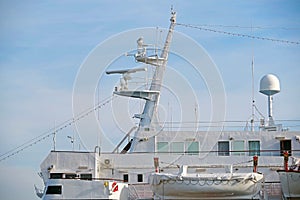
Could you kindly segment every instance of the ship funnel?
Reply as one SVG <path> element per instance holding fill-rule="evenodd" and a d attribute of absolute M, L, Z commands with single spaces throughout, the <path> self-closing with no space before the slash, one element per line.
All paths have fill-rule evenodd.
<path fill-rule="evenodd" d="M 280 92 L 280 82 L 278 78 L 275 75 L 271 74 L 266 74 L 260 81 L 260 90 L 259 92 L 267 96 L 268 96 L 268 111 L 269 127 L 274 127 L 275 124 L 274 123 L 272 111 L 272 107 L 273 95 L 274 95 Z"/>

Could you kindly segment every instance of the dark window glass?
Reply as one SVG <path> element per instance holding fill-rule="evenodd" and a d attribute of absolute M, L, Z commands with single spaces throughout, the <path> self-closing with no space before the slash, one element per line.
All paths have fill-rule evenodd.
<path fill-rule="evenodd" d="M 124 182 L 128 182 L 129 178 L 128 174 L 123 174 L 123 180 Z"/>
<path fill-rule="evenodd" d="M 81 174 L 80 177 L 82 179 L 88 180 L 92 180 L 92 174 Z"/>
<path fill-rule="evenodd" d="M 62 194 L 62 186 L 48 186 L 47 189 L 46 194 Z"/>
<path fill-rule="evenodd" d="M 292 149 L 291 140 L 281 140 L 280 143 L 280 148 L 281 152 L 280 150 L 280 155 L 283 156 L 283 152 L 286 151 L 288 151 L 290 157 L 292 155 L 291 151 Z"/>
<path fill-rule="evenodd" d="M 63 178 L 63 174 L 61 173 L 51 173 L 50 175 L 50 179 L 62 179 Z"/>
<path fill-rule="evenodd" d="M 143 182 L 143 174 L 139 174 L 137 175 L 138 179 L 138 182 Z"/>
<path fill-rule="evenodd" d="M 77 177 L 76 174 L 65 174 L 65 178 L 68 179 L 75 179 Z"/>
<path fill-rule="evenodd" d="M 221 156 L 229 156 L 229 141 L 219 141 L 218 144 L 218 155 Z"/>

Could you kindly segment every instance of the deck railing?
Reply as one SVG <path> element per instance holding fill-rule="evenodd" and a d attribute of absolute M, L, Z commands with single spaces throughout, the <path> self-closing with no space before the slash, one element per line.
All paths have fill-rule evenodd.
<path fill-rule="evenodd" d="M 129 199 L 131 200 L 144 199 L 153 199 L 153 193 L 149 184 L 147 183 L 141 183 L 139 184 L 129 184 Z"/>

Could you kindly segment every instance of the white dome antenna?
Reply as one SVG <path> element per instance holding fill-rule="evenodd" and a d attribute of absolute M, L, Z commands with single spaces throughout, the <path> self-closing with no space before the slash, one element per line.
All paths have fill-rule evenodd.
<path fill-rule="evenodd" d="M 271 74 L 266 74 L 260 81 L 260 92 L 265 95 L 268 96 L 268 112 L 269 122 L 269 126 L 273 126 L 275 125 L 274 123 L 272 111 L 272 107 L 273 95 L 274 95 L 280 92 L 280 82 L 278 78 L 275 75 Z"/>

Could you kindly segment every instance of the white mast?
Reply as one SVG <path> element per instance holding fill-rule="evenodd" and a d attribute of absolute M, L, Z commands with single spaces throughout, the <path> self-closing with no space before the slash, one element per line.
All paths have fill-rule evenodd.
<path fill-rule="evenodd" d="M 251 123 L 251 131 L 254 132 L 254 124 L 255 112 L 254 114 L 255 110 L 255 106 L 254 91 L 254 55 L 252 58 L 251 71 L 252 75 L 251 73 L 252 77 L 251 76 L 252 80 L 252 108 Z"/>
<path fill-rule="evenodd" d="M 125 79 L 129 74 L 134 73 L 138 71 L 143 71 L 143 69 L 139 68 L 127 70 L 123 70 L 107 71 L 106 74 L 123 74 L 124 83 L 123 86 L 125 87 L 116 88 L 114 94 L 133 98 L 137 98 L 146 100 L 143 110 L 142 114 L 135 114 L 134 117 L 140 119 L 138 130 L 135 133 L 132 143 L 131 147 L 131 151 L 150 151 L 154 148 L 153 141 L 149 142 L 151 131 L 155 131 L 159 130 L 158 121 L 157 111 L 157 107 L 159 102 L 160 93 L 163 81 L 164 74 L 166 67 L 168 59 L 168 55 L 172 38 L 174 28 L 176 24 L 176 13 L 172 9 L 170 22 L 171 22 L 166 39 L 165 43 L 160 56 L 157 55 L 147 56 L 147 46 L 144 42 L 142 37 L 137 40 L 137 52 L 134 56 L 136 61 L 152 65 L 156 67 L 149 90 L 128 90 L 127 83 Z M 148 143 L 140 146 L 141 142 L 145 142 L 148 141 Z"/>
<path fill-rule="evenodd" d="M 176 23 L 176 12 L 172 11 L 172 15 L 170 20 L 171 22 L 166 40 L 160 57 L 157 57 L 153 59 L 144 56 L 140 57 L 141 56 L 136 56 L 136 60 L 140 62 L 143 62 L 148 64 L 155 65 L 156 67 L 153 78 L 151 83 L 150 90 L 151 91 L 155 92 L 152 99 L 150 100 L 146 100 L 146 101 L 142 115 L 138 116 L 140 119 L 139 129 L 144 129 L 157 128 L 152 124 L 153 120 L 153 119 L 157 121 L 157 106 L 159 102 L 159 98 L 164 74 L 166 67 L 168 59 L 168 55 L 171 42 L 174 28 Z"/>

